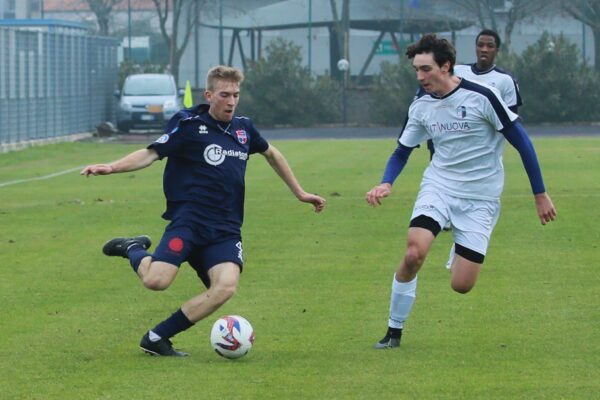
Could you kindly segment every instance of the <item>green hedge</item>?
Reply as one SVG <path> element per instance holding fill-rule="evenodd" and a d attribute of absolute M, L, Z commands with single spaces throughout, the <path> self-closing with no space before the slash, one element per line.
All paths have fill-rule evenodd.
<path fill-rule="evenodd" d="M 385 61 L 380 64 L 381 70 L 379 75 L 375 76 L 369 106 L 370 114 L 373 122 L 385 125 L 403 125 L 409 107 L 414 98 L 418 84 L 415 77 L 415 73 L 410 60 L 404 57 L 397 63 L 392 63 Z"/>
<path fill-rule="evenodd" d="M 520 55 L 501 53 L 497 61 L 502 68 L 513 73 L 519 83 L 524 104 L 519 111 L 524 121 L 530 123 L 555 122 L 577 122 L 598 120 L 597 111 L 600 98 L 600 78 L 593 68 L 581 60 L 581 56 L 576 45 L 570 42 L 563 36 L 551 36 L 545 32 L 536 43 L 530 46 Z M 240 105 L 240 112 L 248 114 L 261 126 L 306 126 L 341 122 L 341 84 L 327 77 L 315 77 L 303 66 L 300 47 L 279 37 L 266 47 L 266 57 L 250 64 L 246 71 L 246 78 Z M 402 56 L 398 63 L 382 62 L 380 74 L 373 77 L 373 82 L 366 98 L 366 121 L 384 125 L 398 126 L 403 124 L 408 108 L 413 99 L 418 84 L 410 60 Z"/>
<path fill-rule="evenodd" d="M 577 122 L 598 120 L 598 106 L 600 98 L 600 78 L 591 66 L 583 62 L 577 46 L 569 41 L 563 36 L 554 36 L 544 33 L 536 43 L 528 47 L 521 55 L 509 54 L 500 54 L 497 64 L 507 71 L 511 71 L 518 81 L 524 105 L 518 111 L 525 122 L 533 123 L 554 122 Z M 402 60 L 399 64 L 390 64 L 382 63 L 381 73 L 376 79 L 372 94 L 371 113 L 376 122 L 388 125 L 397 125 L 402 124 L 411 98 L 417 85 L 414 70 Z"/>
<path fill-rule="evenodd" d="M 246 78 L 243 84 L 243 94 L 241 98 L 239 107 L 240 113 L 249 115 L 258 124 L 262 126 L 307 126 L 326 123 L 339 122 L 341 113 L 340 106 L 341 89 L 339 84 L 326 77 L 317 78 L 311 75 L 310 71 L 301 65 L 302 61 L 300 47 L 280 38 L 271 42 L 265 49 L 266 57 L 255 62 L 251 62 L 245 73 Z"/>
<path fill-rule="evenodd" d="M 576 45 L 570 42 L 563 36 L 552 36 L 546 33 L 533 45 L 528 47 L 521 56 L 516 57 L 513 71 L 518 80 L 524 104 L 520 111 L 525 122 L 561 122 L 592 121 L 598 119 L 598 106 L 600 87 L 598 76 L 592 67 L 581 61 L 581 56 Z"/>

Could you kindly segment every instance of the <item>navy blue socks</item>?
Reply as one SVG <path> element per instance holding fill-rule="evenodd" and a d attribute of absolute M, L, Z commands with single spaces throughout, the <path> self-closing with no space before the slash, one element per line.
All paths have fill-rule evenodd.
<path fill-rule="evenodd" d="M 127 254 L 131 265 L 133 269 L 136 273 L 143 258 L 150 255 L 144 247 L 140 243 L 135 243 L 130 246 L 127 250 Z"/>
<path fill-rule="evenodd" d="M 179 309 L 169 317 L 157 325 L 150 331 L 163 338 L 168 339 L 185 330 L 189 328 L 194 325 L 184 314 L 181 309 Z"/>

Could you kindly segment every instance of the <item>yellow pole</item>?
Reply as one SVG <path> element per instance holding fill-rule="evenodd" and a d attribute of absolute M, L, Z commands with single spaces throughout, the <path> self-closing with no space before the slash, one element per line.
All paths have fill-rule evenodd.
<path fill-rule="evenodd" d="M 186 83 L 185 91 L 184 95 L 183 104 L 185 108 L 191 108 L 193 105 L 191 86 L 189 80 L 187 80 Z"/>

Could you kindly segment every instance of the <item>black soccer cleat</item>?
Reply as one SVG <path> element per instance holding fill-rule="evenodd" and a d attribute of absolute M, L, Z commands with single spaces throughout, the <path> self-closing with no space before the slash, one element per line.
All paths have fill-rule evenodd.
<path fill-rule="evenodd" d="M 402 334 L 402 329 L 388 328 L 388 331 L 384 337 L 372 347 L 378 349 L 384 349 L 395 348 L 400 347 L 400 343 Z"/>
<path fill-rule="evenodd" d="M 154 342 L 150 340 L 148 331 L 142 338 L 140 343 L 140 347 L 142 351 L 150 355 L 155 356 L 166 356 L 183 357 L 188 356 L 188 353 L 182 352 L 174 349 L 170 340 L 162 338 L 159 340 Z"/>
<path fill-rule="evenodd" d="M 138 237 L 126 238 L 120 237 L 111 239 L 104 245 L 102 250 L 105 255 L 110 256 L 120 256 L 127 259 L 127 251 L 130 246 L 136 243 L 142 245 L 146 250 L 152 245 L 150 237 L 145 235 L 137 236 Z"/>

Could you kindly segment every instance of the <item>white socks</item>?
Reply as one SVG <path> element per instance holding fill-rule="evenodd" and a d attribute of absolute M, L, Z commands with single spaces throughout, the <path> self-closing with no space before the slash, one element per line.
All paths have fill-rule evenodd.
<path fill-rule="evenodd" d="M 412 281 L 404 283 L 396 280 L 395 274 L 394 273 L 390 304 L 390 315 L 388 323 L 388 327 L 401 329 L 405 320 L 407 319 L 413 306 L 415 300 L 417 283 L 417 276 Z"/>

